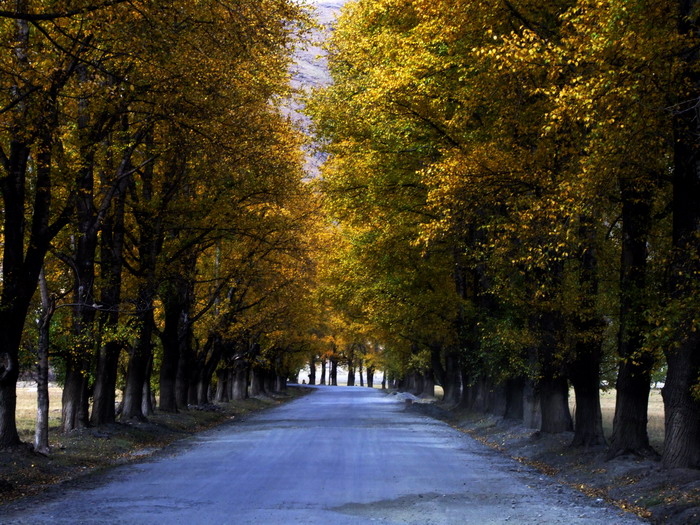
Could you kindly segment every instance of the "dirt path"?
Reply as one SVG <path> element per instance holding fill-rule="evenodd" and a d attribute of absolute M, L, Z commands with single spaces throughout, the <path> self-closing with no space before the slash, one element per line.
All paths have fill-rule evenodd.
<path fill-rule="evenodd" d="M 2 524 L 118 523 L 345 524 L 365 523 L 456 524 L 516 523 L 521 524 L 634 524 L 642 521 L 557 484 L 532 470 L 506 458 L 443 423 L 406 410 L 403 403 L 372 389 L 324 386 L 312 394 L 253 417 L 245 422 L 221 427 L 184 442 L 145 463 L 116 469 L 103 477 L 93 477 L 72 488 L 60 490 L 45 498 L 2 508 Z"/>

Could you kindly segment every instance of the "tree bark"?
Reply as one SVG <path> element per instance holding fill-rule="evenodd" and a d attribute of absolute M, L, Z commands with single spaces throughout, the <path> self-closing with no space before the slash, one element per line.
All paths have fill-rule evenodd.
<path fill-rule="evenodd" d="M 119 308 L 121 300 L 121 293 L 125 228 L 124 225 L 126 178 L 124 178 L 112 203 L 113 211 L 106 216 L 102 229 L 100 253 L 103 284 L 101 292 L 101 303 L 107 310 L 100 313 L 99 328 L 101 334 L 105 329 L 117 327 L 119 320 Z M 101 425 L 114 423 L 116 419 L 116 386 L 119 356 L 123 347 L 122 342 L 112 341 L 103 342 L 97 354 L 91 425 Z"/>
<path fill-rule="evenodd" d="M 620 280 L 620 326 L 618 336 L 618 351 L 620 362 L 616 386 L 617 390 L 616 405 L 610 451 L 611 456 L 629 453 L 640 455 L 651 455 L 655 454 L 649 443 L 647 431 L 647 417 L 652 368 L 654 364 L 654 357 L 642 348 L 646 324 L 644 316 L 647 306 L 645 298 L 648 251 L 647 244 L 650 228 L 651 215 L 650 196 L 647 190 L 639 188 L 639 181 L 621 181 L 622 213 L 622 238 Z"/>
<path fill-rule="evenodd" d="M 597 253 L 595 247 L 595 230 L 589 217 L 582 217 L 579 232 L 584 245 L 579 256 L 580 264 L 579 281 L 580 297 L 577 317 L 573 320 L 576 340 L 573 360 L 569 367 L 569 377 L 574 389 L 576 402 L 575 409 L 573 446 L 593 447 L 606 444 L 602 422 L 602 413 L 600 403 L 600 369 L 603 356 L 602 346 L 605 323 L 596 313 L 596 301 L 599 287 Z"/>
<path fill-rule="evenodd" d="M 697 298 L 700 294 L 698 287 L 700 268 L 700 147 L 698 141 L 700 126 L 696 104 L 686 104 L 700 97 L 700 75 L 697 69 L 700 56 L 697 46 L 683 56 L 686 62 L 685 78 L 691 92 L 678 94 L 684 108 L 674 116 L 673 229 L 672 242 L 674 250 L 670 283 L 670 294 L 675 308 L 681 310 L 681 326 L 677 326 L 677 345 L 666 349 L 668 369 L 665 386 L 662 391 L 665 411 L 665 440 L 662 461 L 666 468 L 700 467 L 700 401 L 693 391 L 697 386 L 700 375 L 700 337 L 695 326 L 691 326 L 693 319 L 697 319 Z M 678 30 L 681 35 L 696 38 L 700 29 L 697 23 L 698 0 L 680 0 L 679 5 Z M 685 86 L 686 82 L 679 82 L 677 86 Z"/>
<path fill-rule="evenodd" d="M 459 358 L 458 351 L 454 348 L 450 348 L 446 351 L 445 358 L 445 365 L 444 382 L 442 385 L 444 390 L 443 403 L 449 406 L 455 406 L 459 404 L 461 399 L 461 380 Z"/>
<path fill-rule="evenodd" d="M 55 300 L 49 296 L 45 275 L 43 269 L 40 275 L 40 284 L 42 311 L 39 321 L 39 335 L 36 366 L 37 376 L 37 409 L 34 442 L 34 451 L 46 455 L 50 453 L 49 440 L 49 359 L 50 337 L 50 324 L 55 308 Z"/>
<path fill-rule="evenodd" d="M 319 384 L 322 385 L 326 385 L 326 359 L 322 357 L 321 362 L 321 374 Z"/>
<path fill-rule="evenodd" d="M 337 369 L 338 365 L 337 358 L 334 356 L 330 358 L 330 364 L 331 364 L 329 376 L 329 380 L 330 385 L 335 386 L 337 386 Z"/>
<path fill-rule="evenodd" d="M 316 368 L 317 360 L 316 362 L 316 357 L 315 355 L 310 358 L 309 367 L 309 385 L 315 385 L 316 383 Z"/>
<path fill-rule="evenodd" d="M 505 390 L 506 388 L 506 405 L 504 411 L 504 418 L 514 420 L 523 420 L 524 414 L 524 392 L 525 382 L 523 378 L 520 377 L 516 378 L 511 378 L 506 381 Z"/>

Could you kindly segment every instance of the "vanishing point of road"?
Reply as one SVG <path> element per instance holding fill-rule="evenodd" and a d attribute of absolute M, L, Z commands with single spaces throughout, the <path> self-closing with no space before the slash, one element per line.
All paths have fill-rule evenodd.
<path fill-rule="evenodd" d="M 233 422 L 183 441 L 141 463 L 121 467 L 68 488 L 56 490 L 53 495 L 0 509 L 0 524 L 259 524 L 432 524 L 637 524 L 643 522 L 561 485 L 488 448 L 441 422 L 405 409 L 404 403 L 375 389 L 344 387 L 320 387 L 310 394 L 237 423 Z"/>

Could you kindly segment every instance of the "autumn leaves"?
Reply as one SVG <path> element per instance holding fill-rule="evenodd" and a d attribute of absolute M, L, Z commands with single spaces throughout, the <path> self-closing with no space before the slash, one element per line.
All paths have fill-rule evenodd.
<path fill-rule="evenodd" d="M 234 369 L 248 372 L 253 365 L 269 387 L 277 388 L 295 368 L 295 339 L 310 277 L 309 250 L 315 204 L 303 180 L 301 138 L 280 110 L 280 102 L 289 96 L 288 71 L 292 53 L 307 22 L 307 15 L 296 3 L 283 0 L 228 2 L 199 1 L 55 2 L 26 0 L 0 16 L 2 36 L 0 87 L 0 135 L 3 206 L 3 284 L 0 351 L 10 364 L 0 374 L 0 447 L 18 443 L 14 420 L 14 390 L 21 358 L 31 363 L 35 339 L 34 318 L 42 313 L 33 295 L 43 266 L 48 290 L 58 304 L 51 323 L 51 362 L 64 382 L 62 430 L 115 420 L 115 389 L 124 391 L 121 407 L 124 418 L 142 418 L 152 410 L 152 389 L 158 390 L 163 410 L 185 409 L 188 403 L 207 403 L 217 367 L 221 399 L 232 397 Z"/>
<path fill-rule="evenodd" d="M 651 374 L 669 367 L 665 395 L 667 419 L 680 426 L 667 435 L 664 460 L 670 466 L 698 464 L 699 404 L 690 394 L 699 377 L 693 307 L 698 296 L 687 275 L 698 275 L 697 197 L 697 172 L 687 163 L 698 154 L 691 107 L 698 96 L 693 15 L 686 3 L 594 1 L 382 1 L 349 3 L 328 46 L 334 85 L 316 94 L 309 106 L 331 155 L 320 183 L 328 210 L 348 244 L 339 262 L 336 289 L 353 287 L 354 296 L 337 294 L 339 308 L 364 321 L 386 341 L 388 365 L 397 377 L 437 376 L 454 400 L 489 409 L 483 400 L 500 391 L 515 405 L 505 410 L 552 432 L 574 429 L 576 445 L 604 444 L 597 393 L 603 370 L 616 370 L 605 379 L 617 383 L 618 407 L 610 453 L 651 453 L 646 432 L 646 410 Z M 570 383 L 576 390 L 575 426 L 565 402 Z M 678 264 L 686 278 L 672 277 Z"/>

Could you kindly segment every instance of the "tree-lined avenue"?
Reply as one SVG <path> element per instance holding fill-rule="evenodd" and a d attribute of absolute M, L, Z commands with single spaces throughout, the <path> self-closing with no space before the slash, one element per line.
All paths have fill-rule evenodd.
<path fill-rule="evenodd" d="M 14 511 L 1 520 L 6 524 L 121 523 L 317 524 L 388 523 L 440 524 L 541 523 L 582 524 L 606 523 L 629 524 L 641 522 L 543 478 L 539 474 L 489 449 L 443 423 L 406 410 L 403 401 L 375 390 L 324 386 L 309 395 L 246 420 L 227 425 L 185 441 L 152 460 L 120 469 L 67 490 L 60 490 L 44 503 L 20 506 L 31 511 Z"/>

